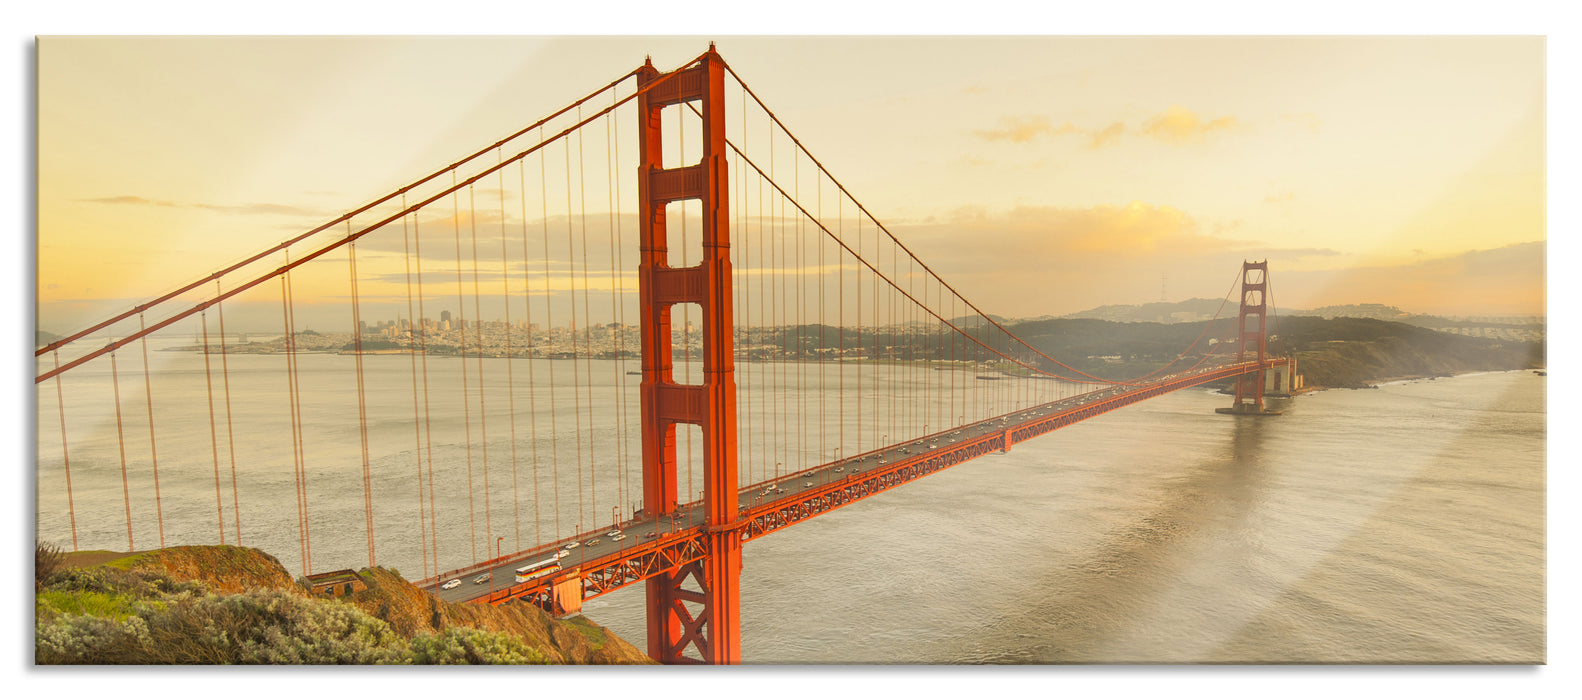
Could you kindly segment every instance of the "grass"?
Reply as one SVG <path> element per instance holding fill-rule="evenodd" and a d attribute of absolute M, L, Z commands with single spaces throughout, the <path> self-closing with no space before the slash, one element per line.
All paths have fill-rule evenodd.
<path fill-rule="evenodd" d="M 125 595 L 92 591 L 64 591 L 54 590 L 37 593 L 36 598 L 38 602 L 61 614 L 89 615 L 114 619 L 119 621 L 134 613 L 134 599 Z"/>
<path fill-rule="evenodd" d="M 604 630 L 583 616 L 578 615 L 564 620 L 585 637 L 594 651 L 601 649 L 607 640 Z"/>

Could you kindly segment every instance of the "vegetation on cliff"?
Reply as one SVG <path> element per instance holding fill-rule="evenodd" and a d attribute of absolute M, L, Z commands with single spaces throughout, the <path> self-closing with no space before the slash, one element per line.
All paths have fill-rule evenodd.
<path fill-rule="evenodd" d="M 1378 382 L 1396 378 L 1446 376 L 1469 372 L 1542 368 L 1545 362 L 1544 343 L 1507 341 L 1461 336 L 1402 323 L 1360 318 L 1321 318 L 1300 316 L 1281 319 L 1275 349 L 1296 355 L 1298 373 L 1303 375 L 1307 385 L 1338 388 L 1370 386 Z"/>
<path fill-rule="evenodd" d="M 1468 372 L 1538 368 L 1544 364 L 1544 344 L 1463 336 L 1402 323 L 1362 318 L 1324 318 L 1297 316 L 1279 318 L 1270 325 L 1269 352 L 1276 355 L 1295 354 L 1307 387 L 1361 387 L 1395 378 L 1442 376 Z M 1204 322 L 1163 324 L 1150 322 L 1122 323 L 1092 319 L 1050 319 L 1019 323 L 1007 329 L 1052 357 L 1067 359 L 1074 368 L 1110 379 L 1126 379 L 1157 370 L 1176 358 L 1176 354 L 1197 340 L 1234 336 L 1235 317 L 1214 321 L 1205 333 Z M 1173 366 L 1190 366 L 1208 344 L 1200 343 L 1197 350 Z"/>
<path fill-rule="evenodd" d="M 406 582 L 397 572 L 379 567 L 355 572 L 367 589 L 337 598 L 313 595 L 291 577 L 275 558 L 257 549 L 229 546 L 175 547 L 127 556 L 89 552 L 66 555 L 41 545 L 35 563 L 35 662 L 39 664 L 609 664 L 652 663 L 641 651 L 582 617 L 558 621 L 535 607 L 513 604 L 497 607 L 443 602 Z"/>

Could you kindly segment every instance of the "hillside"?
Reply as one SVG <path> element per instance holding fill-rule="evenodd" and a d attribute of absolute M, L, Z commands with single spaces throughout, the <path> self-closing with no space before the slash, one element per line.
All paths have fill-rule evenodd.
<path fill-rule="evenodd" d="M 1394 378 L 1445 376 L 1468 372 L 1538 368 L 1545 367 L 1545 347 L 1543 343 L 1505 341 L 1456 335 L 1402 323 L 1359 318 L 1320 318 L 1299 316 L 1280 319 L 1279 336 L 1273 349 L 1293 352 L 1298 360 L 1298 369 L 1309 386 L 1339 387 L 1363 387 Z"/>
<path fill-rule="evenodd" d="M 534 606 L 512 604 L 498 607 L 443 602 L 406 582 L 396 571 L 377 567 L 356 572 L 368 589 L 337 598 L 310 595 L 273 557 L 257 549 L 231 546 L 172 547 L 129 556 L 93 552 L 64 555 L 52 567 L 41 553 L 36 585 L 35 662 L 44 664 L 652 664 L 640 650 L 581 616 L 558 621 Z"/>
<path fill-rule="evenodd" d="M 1477 371 L 1537 368 L 1544 365 L 1544 343 L 1469 337 L 1396 322 L 1358 318 L 1298 317 L 1280 317 L 1271 327 L 1271 354 L 1296 353 L 1299 371 L 1309 387 L 1360 387 L 1395 378 L 1441 376 Z M 1179 367 L 1195 362 L 1210 339 L 1233 335 L 1235 318 L 1218 320 L 1205 332 L 1204 323 L 1122 323 L 1090 319 L 1054 319 L 1017 323 L 1007 329 L 1051 357 L 1061 358 L 1076 369 L 1110 379 L 1125 379 L 1146 374 L 1167 364 L 1202 335 L 1204 339 Z"/>

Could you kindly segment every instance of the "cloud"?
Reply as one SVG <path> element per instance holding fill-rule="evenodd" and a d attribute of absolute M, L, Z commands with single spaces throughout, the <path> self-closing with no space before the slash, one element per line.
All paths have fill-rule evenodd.
<path fill-rule="evenodd" d="M 1205 121 L 1192 111 L 1178 105 L 1172 105 L 1166 111 L 1147 120 L 1143 124 L 1141 130 L 1143 134 L 1167 143 L 1181 144 L 1199 141 L 1213 132 L 1233 130 L 1241 126 L 1235 117 L 1225 116 Z"/>
<path fill-rule="evenodd" d="M 1001 128 L 973 131 L 979 137 L 989 141 L 1009 141 L 1013 143 L 1027 143 L 1043 135 L 1055 136 L 1079 132 L 1069 121 L 1054 127 L 1046 116 L 1030 116 L 1024 117 L 1006 116 L 1000 118 Z"/>
<path fill-rule="evenodd" d="M 181 205 L 166 200 L 153 200 L 136 196 L 123 195 L 117 196 L 79 200 L 90 203 L 117 205 L 136 205 L 153 206 L 176 207 Z"/>
<path fill-rule="evenodd" d="M 1102 148 L 1115 142 L 1125 131 L 1124 123 L 1116 122 L 1101 130 L 1090 133 L 1090 140 L 1089 147 L 1095 149 Z"/>
<path fill-rule="evenodd" d="M 188 205 L 189 207 L 233 214 L 252 215 L 314 216 L 329 216 L 329 210 L 311 209 L 287 205 L 263 203 L 255 203 L 242 205 L 218 205 L 200 204 Z"/>
<path fill-rule="evenodd" d="M 1004 141 L 1016 144 L 1029 143 L 1043 137 L 1055 137 L 1069 135 L 1085 137 L 1088 149 L 1099 149 L 1117 144 L 1130 130 L 1135 129 L 1144 135 L 1166 144 L 1185 144 L 1199 141 L 1209 134 L 1236 130 L 1244 127 L 1243 123 L 1233 116 L 1224 116 L 1205 121 L 1193 112 L 1177 105 L 1173 105 L 1165 111 L 1146 120 L 1138 127 L 1128 127 L 1125 121 L 1115 121 L 1102 128 L 1078 127 L 1068 120 L 1056 125 L 1047 116 L 1001 116 L 998 128 L 974 130 L 973 134 L 987 141 Z"/>
<path fill-rule="evenodd" d="M 1291 191 L 1287 190 L 1282 192 L 1269 194 L 1265 196 L 1263 201 L 1266 203 L 1282 203 L 1294 200 L 1295 194 Z"/>
<path fill-rule="evenodd" d="M 200 209 L 232 214 L 251 215 L 304 216 L 329 216 L 335 214 L 329 210 L 304 208 L 290 205 L 267 203 L 255 203 L 239 205 L 224 205 L 195 203 L 182 203 L 165 200 L 159 200 L 129 195 L 106 197 L 77 200 L 96 204 L 119 205 L 150 206 Z"/>

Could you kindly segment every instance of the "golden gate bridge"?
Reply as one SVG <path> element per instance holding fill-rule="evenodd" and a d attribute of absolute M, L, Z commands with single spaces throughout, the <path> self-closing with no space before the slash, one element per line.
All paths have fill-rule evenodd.
<path fill-rule="evenodd" d="M 668 73 L 646 63 L 554 113 L 371 203 L 37 349 L 39 537 L 70 538 L 70 549 L 208 544 L 263 546 L 303 575 L 357 561 L 423 571 L 416 583 L 451 601 L 533 604 L 558 615 L 577 612 L 585 601 L 639 582 L 646 586 L 649 654 L 666 663 L 740 662 L 740 571 L 747 542 L 934 473 L 1088 418 L 1180 389 L 1229 379 L 1236 392 L 1228 413 L 1262 414 L 1270 376 L 1288 383 L 1293 363 L 1268 353 L 1268 264 L 1245 262 L 1225 297 L 1238 299 L 1235 317 L 1217 315 L 1174 359 L 1144 376 L 1105 380 L 1025 342 L 958 292 L 897 238 L 823 166 L 712 47 Z"/>

